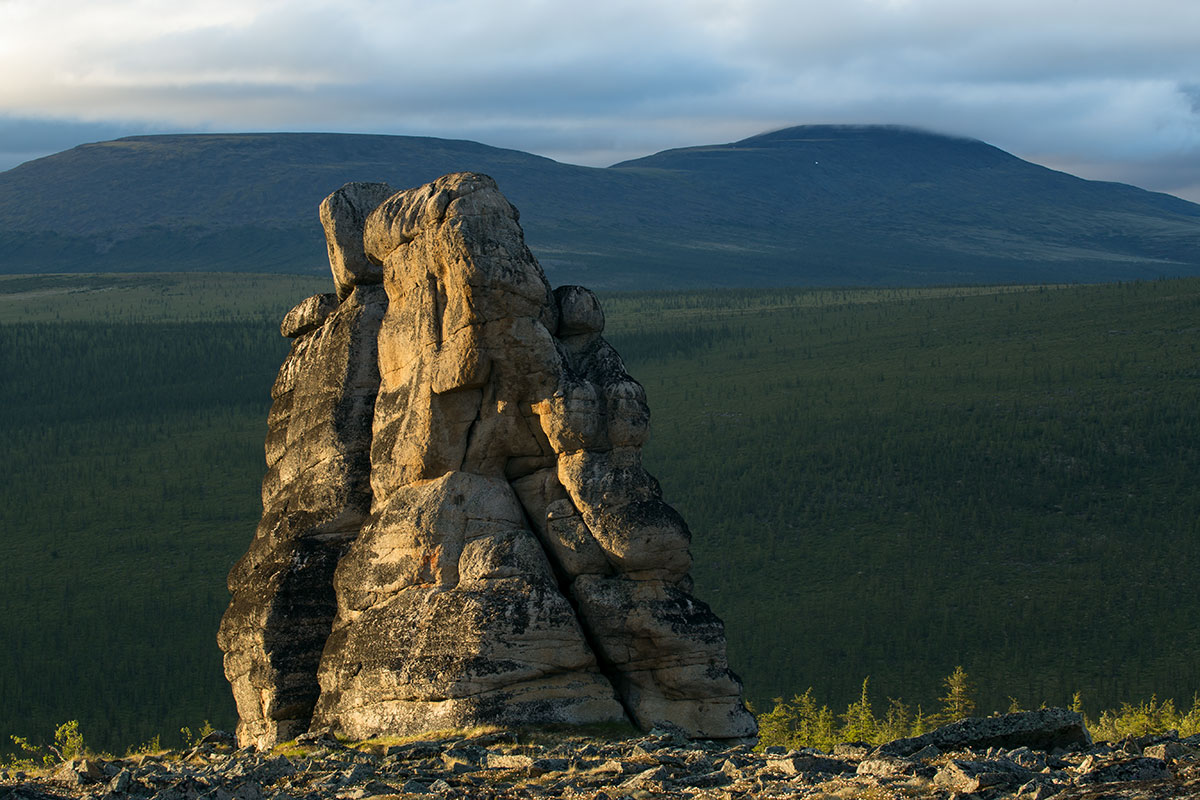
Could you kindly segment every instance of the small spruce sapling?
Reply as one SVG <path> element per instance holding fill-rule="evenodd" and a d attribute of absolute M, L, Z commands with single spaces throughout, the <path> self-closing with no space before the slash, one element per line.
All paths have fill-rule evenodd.
<path fill-rule="evenodd" d="M 881 743 L 920 734 L 913 730 L 914 726 L 910 709 L 903 701 L 895 698 L 889 698 L 889 704 L 883 718 L 878 725 L 877 741 Z"/>
<path fill-rule="evenodd" d="M 936 716 L 936 724 L 948 724 L 963 718 L 972 716 L 975 711 L 976 705 L 973 698 L 974 686 L 970 683 L 968 675 L 960 664 L 943 682 L 947 693 L 939 699 L 942 704 L 942 710 Z"/>
<path fill-rule="evenodd" d="M 840 733 L 841 738 L 847 741 L 853 741 L 874 742 L 878 735 L 878 724 L 872 712 L 868 691 L 869 676 L 864 679 L 862 686 L 860 699 L 848 706 L 846 711 L 842 716 L 844 725 Z"/>

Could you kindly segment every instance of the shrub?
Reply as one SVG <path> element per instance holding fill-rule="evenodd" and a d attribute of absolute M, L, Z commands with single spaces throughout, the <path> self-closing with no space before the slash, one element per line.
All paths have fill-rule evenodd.
<path fill-rule="evenodd" d="M 54 745 L 50 748 L 62 762 L 86 755 L 86 747 L 80 729 L 78 720 L 72 720 L 61 724 L 56 729 L 54 736 Z"/>
<path fill-rule="evenodd" d="M 838 740 L 834 716 L 826 705 L 817 706 L 811 687 L 802 695 L 796 695 L 787 701 L 776 697 L 774 709 L 759 717 L 759 748 L 778 745 L 795 749 L 810 747 L 829 750 Z"/>
<path fill-rule="evenodd" d="M 1123 703 L 1119 709 L 1103 711 L 1098 721 L 1091 725 L 1092 735 L 1099 740 L 1116 740 L 1164 733 L 1170 730 L 1177 731 L 1182 737 L 1200 733 L 1200 693 L 1193 696 L 1192 707 L 1187 713 L 1181 713 L 1176 707 L 1173 700 L 1169 699 L 1159 702 L 1156 695 L 1137 704 Z"/>

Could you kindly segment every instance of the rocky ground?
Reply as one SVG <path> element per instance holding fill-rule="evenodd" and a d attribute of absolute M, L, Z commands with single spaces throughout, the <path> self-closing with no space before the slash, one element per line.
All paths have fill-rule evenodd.
<path fill-rule="evenodd" d="M 685 740 L 676 733 L 657 730 L 640 738 L 619 740 L 500 731 L 387 745 L 373 742 L 351 747 L 327 735 L 303 737 L 297 745 L 272 753 L 233 748 L 232 737 L 216 733 L 187 751 L 116 759 L 78 759 L 36 774 L 0 769 L 0 800 L 44 800 L 48 798 L 89 798 L 93 800 L 310 800 L 403 797 L 517 799 L 551 798 L 613 800 L 651 798 L 871 798 L 960 798 L 1043 800 L 1200 797 L 1200 737 L 1168 736 L 1040 749 L 1027 746 L 975 748 L 926 737 L 899 748 L 843 744 L 830 753 L 773 747 L 756 753 L 750 745 Z M 894 753 L 920 747 L 907 756 Z"/>

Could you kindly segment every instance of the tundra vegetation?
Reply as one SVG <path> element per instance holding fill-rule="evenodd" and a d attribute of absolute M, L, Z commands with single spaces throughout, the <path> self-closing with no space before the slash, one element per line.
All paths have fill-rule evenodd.
<path fill-rule="evenodd" d="M 727 622 L 730 661 L 768 722 L 775 697 L 815 709 L 859 706 L 851 716 L 832 714 L 833 729 L 898 726 L 939 713 L 947 690 L 940 678 L 961 663 L 978 713 L 1071 703 L 1076 692 L 1098 730 L 1194 725 L 1200 674 L 1200 597 L 1189 590 L 1200 555 L 1200 422 L 1199 279 L 1124 284 L 847 290 L 721 290 L 606 296 L 607 336 L 647 390 L 654 423 L 645 461 L 692 529 L 697 590 Z M 328 287 L 325 278 L 193 275 L 0 277 L 0 435 L 7 446 L 0 502 L 0 640 L 15 657 L 0 661 L 0 732 L 45 738 L 64 719 L 77 719 L 91 746 L 112 751 L 205 718 L 228 730 L 235 718 L 213 636 L 226 600 L 224 575 L 248 542 L 258 518 L 268 388 L 287 348 L 277 322 L 294 302 Z"/>
<path fill-rule="evenodd" d="M 973 687 L 965 670 L 959 665 L 943 682 L 944 694 L 938 698 L 939 707 L 927 715 L 919 704 L 915 709 L 901 699 L 888 698 L 886 706 L 875 712 L 869 692 L 870 678 L 863 679 L 860 697 L 849 704 L 843 714 L 835 714 L 826 704 L 819 704 L 811 688 L 788 699 L 776 698 L 771 710 L 756 716 L 760 726 L 759 748 L 782 746 L 790 749 L 815 748 L 828 751 L 841 742 L 864 742 L 877 745 L 903 738 L 918 736 L 933 729 L 972 715 L 975 710 Z M 1096 741 L 1113 741 L 1173 732 L 1184 738 L 1200 732 L 1200 694 L 1194 695 L 1189 710 L 1178 709 L 1172 699 L 1160 701 L 1155 697 L 1135 703 L 1124 702 L 1117 708 L 1103 710 L 1096 719 L 1085 714 L 1080 693 L 1076 692 L 1069 709 L 1084 713 L 1085 725 Z M 1005 713 L 1027 711 L 1013 698 Z"/>
<path fill-rule="evenodd" d="M 921 734 L 967 716 L 961 711 L 974 705 L 967 674 L 960 665 L 942 682 L 946 693 L 940 699 L 940 710 L 926 716 L 918 705 L 915 710 L 902 700 L 889 697 L 886 708 L 877 714 L 873 709 L 869 689 L 870 678 L 864 678 L 859 699 L 849 704 L 843 714 L 836 715 L 824 704 L 818 706 L 811 689 L 788 700 L 776 698 L 772 710 L 756 715 L 760 728 L 756 751 L 778 746 L 790 749 L 813 748 L 831 752 L 838 743 L 853 742 L 876 745 Z M 1172 733 L 1184 738 L 1200 733 L 1200 694 L 1193 696 L 1191 708 L 1185 712 L 1177 708 L 1172 700 L 1158 701 L 1156 697 L 1135 704 L 1123 703 L 1119 708 L 1105 710 L 1095 719 L 1085 716 L 1085 724 L 1096 741 L 1114 741 Z M 0 767 L 12 769 L 39 769 L 83 756 L 101 755 L 85 744 L 78 720 L 71 720 L 56 726 L 52 744 L 38 746 L 25 737 L 9 736 L 17 750 L 0 759 Z M 637 733 L 631 726 L 617 724 L 581 726 L 583 733 L 605 739 L 626 737 Z M 181 728 L 176 743 L 184 748 L 195 746 L 215 731 L 207 719 L 194 731 L 188 725 Z M 127 748 L 126 755 L 165 752 L 158 733 L 143 744 Z M 373 738 L 364 745 L 393 744 L 422 737 Z M 277 754 L 296 755 L 295 742 L 284 742 L 272 750 Z M 1079 693 L 1074 694 L 1071 710 L 1082 711 Z M 1007 712 L 1025 711 L 1014 701 Z M 550 734 L 555 726 L 549 726 L 544 733 Z M 530 731 L 535 740 L 538 732 Z"/>

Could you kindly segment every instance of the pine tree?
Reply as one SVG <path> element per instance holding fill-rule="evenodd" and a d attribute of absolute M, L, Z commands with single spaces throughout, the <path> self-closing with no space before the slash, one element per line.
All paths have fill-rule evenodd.
<path fill-rule="evenodd" d="M 913 735 L 919 735 L 920 731 L 913 731 L 914 725 L 910 708 L 901 700 L 889 697 L 889 704 L 886 712 L 878 727 L 878 743 L 884 743 Z"/>
<path fill-rule="evenodd" d="M 842 715 L 844 725 L 841 731 L 841 738 L 846 741 L 853 741 L 874 742 L 878 732 L 878 724 L 873 715 L 869 699 L 868 690 L 869 676 L 863 680 L 860 699 L 856 702 L 849 705 L 846 712 Z"/>
<path fill-rule="evenodd" d="M 937 725 L 947 724 L 972 715 L 977 707 L 973 698 L 974 687 L 969 681 L 969 677 L 961 665 L 956 667 L 952 673 L 944 679 L 945 695 L 939 698 L 943 709 L 934 717 Z"/>
<path fill-rule="evenodd" d="M 831 749 L 838 739 L 834 715 L 827 706 L 817 704 L 810 687 L 803 695 L 795 695 L 789 701 L 776 697 L 774 709 L 758 717 L 759 729 L 759 748 L 776 745 L 797 749 L 805 747 L 814 747 L 826 750 Z"/>

